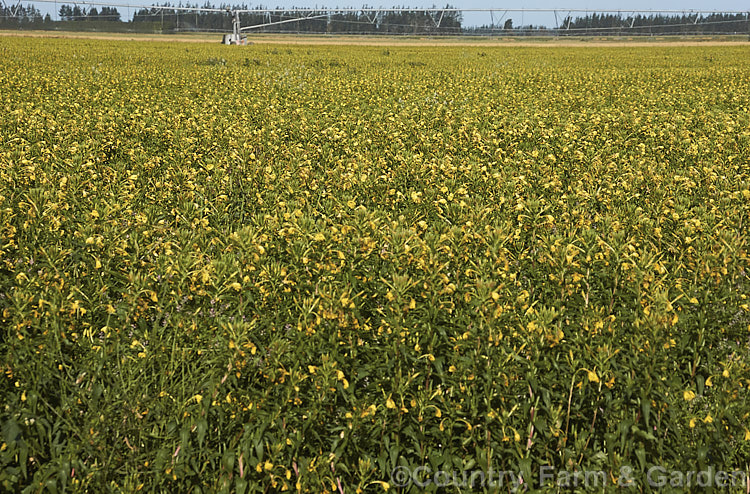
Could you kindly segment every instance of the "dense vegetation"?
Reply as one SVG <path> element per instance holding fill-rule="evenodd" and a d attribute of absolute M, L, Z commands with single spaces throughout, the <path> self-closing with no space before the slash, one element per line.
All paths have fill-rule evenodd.
<path fill-rule="evenodd" d="M 650 490 L 643 477 L 650 468 L 747 470 L 750 453 L 750 351 L 748 224 L 750 209 L 750 72 L 744 47 L 660 48 L 494 48 L 238 47 L 6 38 L 0 48 L 4 63 L 0 85 L 0 490 L 15 491 L 303 492 L 395 490 L 394 467 L 455 471 L 501 469 L 519 472 L 530 489 L 556 491 L 539 485 L 539 468 L 603 471 L 614 485 L 629 471 L 639 490 Z"/>

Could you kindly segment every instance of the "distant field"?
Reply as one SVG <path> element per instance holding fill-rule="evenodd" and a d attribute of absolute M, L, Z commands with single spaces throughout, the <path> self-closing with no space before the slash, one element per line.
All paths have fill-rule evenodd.
<path fill-rule="evenodd" d="M 220 46 L 216 35 L 150 36 L 32 33 L 41 37 L 0 37 L 0 492 L 506 492 L 517 486 L 530 492 L 607 492 L 696 492 L 694 470 L 731 473 L 709 477 L 718 491 L 745 492 L 750 459 L 750 257 L 750 68 L 747 44 L 676 46 L 672 40 L 641 46 L 594 40 L 559 46 L 515 40 L 252 37 L 252 47 Z M 572 485 L 574 472 L 592 472 L 598 485 Z"/>
<path fill-rule="evenodd" d="M 416 36 L 401 36 L 331 35 L 259 34 L 248 34 L 248 41 L 252 43 L 265 44 L 351 45 L 370 46 L 380 46 L 384 45 L 405 46 L 417 45 L 422 46 L 566 46 L 651 46 L 657 44 L 661 46 L 669 46 L 750 45 L 749 36 L 739 35 L 711 36 L 665 36 L 643 37 L 493 37 L 471 36 L 440 36 L 436 37 Z M 0 37 L 7 36 L 112 40 L 218 43 L 221 39 L 221 33 L 146 34 L 138 33 L 72 32 L 58 31 L 0 31 Z"/>

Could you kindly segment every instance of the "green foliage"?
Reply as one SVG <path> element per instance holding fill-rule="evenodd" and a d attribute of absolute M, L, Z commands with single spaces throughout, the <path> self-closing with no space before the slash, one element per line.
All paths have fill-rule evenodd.
<path fill-rule="evenodd" d="M 336 47 L 235 47 L 91 41 L 14 39 L 6 42 L 0 85 L 0 427 L 0 489 L 5 491 L 316 492 L 396 490 L 393 469 L 444 471 L 519 471 L 533 491 L 556 491 L 537 484 L 541 466 L 563 471 L 603 471 L 613 484 L 627 471 L 644 492 L 649 468 L 747 470 L 750 375 L 747 228 L 749 205 L 750 74 L 742 47 L 521 49 L 480 48 Z"/>

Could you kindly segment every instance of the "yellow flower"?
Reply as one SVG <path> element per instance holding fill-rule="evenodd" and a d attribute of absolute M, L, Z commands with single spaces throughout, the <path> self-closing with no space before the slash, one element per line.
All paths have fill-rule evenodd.
<path fill-rule="evenodd" d="M 589 381 L 593 383 L 597 383 L 601 381 L 600 380 L 595 370 L 587 370 L 587 373 Z"/>
<path fill-rule="evenodd" d="M 685 401 L 690 401 L 694 399 L 696 395 L 695 394 L 694 392 L 690 390 L 687 390 L 683 392 L 683 397 Z"/>
<path fill-rule="evenodd" d="M 709 424 L 713 422 L 713 419 L 711 415 L 709 413 L 703 420 L 704 423 L 709 423 Z"/>
<path fill-rule="evenodd" d="M 386 407 L 390 409 L 394 409 L 396 408 L 396 404 L 395 403 L 390 396 L 389 396 L 386 401 Z"/>
<path fill-rule="evenodd" d="M 692 428 L 694 428 L 696 426 L 696 422 L 694 418 L 691 418 L 689 423 L 689 427 Z"/>
<path fill-rule="evenodd" d="M 240 283 L 236 282 L 234 282 L 230 284 L 230 287 L 236 291 L 240 291 L 242 287 Z"/>

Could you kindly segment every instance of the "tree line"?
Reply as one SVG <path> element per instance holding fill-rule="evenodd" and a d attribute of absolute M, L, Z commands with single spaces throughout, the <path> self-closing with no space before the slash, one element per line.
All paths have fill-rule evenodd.
<path fill-rule="evenodd" d="M 232 31 L 232 20 L 228 10 L 249 10 L 239 15 L 242 27 L 259 26 L 254 32 L 321 33 L 402 34 L 433 35 L 442 34 L 564 36 L 677 35 L 733 33 L 750 34 L 750 22 L 747 14 L 718 13 L 707 15 L 688 14 L 676 15 L 659 14 L 628 16 L 616 14 L 590 14 L 573 18 L 569 16 L 553 27 L 541 26 L 514 26 L 513 20 L 509 18 L 495 25 L 462 26 L 463 18 L 460 12 L 443 10 L 454 8 L 449 5 L 442 9 L 436 7 L 430 12 L 419 11 L 343 12 L 328 11 L 294 12 L 294 8 L 270 13 L 260 12 L 264 7 L 249 8 L 245 5 L 220 5 L 221 12 L 175 10 L 176 5 L 166 3 L 154 8 L 142 8 L 136 11 L 132 20 L 124 19 L 116 7 L 85 8 L 75 4 L 62 4 L 58 10 L 59 20 L 53 20 L 49 14 L 44 15 L 34 5 L 0 6 L 0 28 L 15 28 L 156 32 L 203 31 Z M 216 8 L 207 3 L 200 8 L 212 9 Z M 179 7 L 198 7 L 198 5 L 180 5 Z"/>
<path fill-rule="evenodd" d="M 731 14 L 720 13 L 705 15 L 694 14 L 666 15 L 661 14 L 626 16 L 611 14 L 594 14 L 573 18 L 567 17 L 557 29 L 563 33 L 574 34 L 582 32 L 590 35 L 646 34 L 663 35 L 673 35 L 731 33 L 743 34 L 750 33 L 750 24 L 747 13 Z"/>
<path fill-rule="evenodd" d="M 258 28 L 257 32 L 337 33 L 388 34 L 460 34 L 462 18 L 460 12 L 448 12 L 438 8 L 431 12 L 411 11 L 389 12 L 337 12 L 323 11 L 295 12 L 291 9 L 269 13 L 265 12 L 252 12 L 261 10 L 265 7 L 249 8 L 244 5 L 229 8 L 250 11 L 239 14 L 241 26 L 265 26 Z M 163 31 L 192 30 L 231 30 L 233 20 L 226 13 L 197 11 L 188 12 L 171 9 L 167 3 L 159 8 L 143 9 L 136 12 L 133 18 L 134 23 L 146 22 L 157 23 Z M 454 8 L 447 4 L 446 9 Z M 205 8 L 212 8 L 206 4 Z"/>
<path fill-rule="evenodd" d="M 626 16 L 615 14 L 594 14 L 583 16 L 567 17 L 554 27 L 539 25 L 514 26 L 512 19 L 507 19 L 501 24 L 470 27 L 462 29 L 465 34 L 482 35 L 508 35 L 517 36 L 521 35 L 540 36 L 622 36 L 645 35 L 692 35 L 733 34 L 750 34 L 750 22 L 747 14 L 733 14 L 687 15 L 647 15 Z"/>
<path fill-rule="evenodd" d="M 63 21 L 76 21 L 80 20 L 85 21 L 96 21 L 100 20 L 114 22 L 121 22 L 121 16 L 116 7 L 101 7 L 101 10 L 98 10 L 94 7 L 88 10 L 77 5 L 72 6 L 64 4 L 60 7 L 59 12 L 60 19 Z"/>
<path fill-rule="evenodd" d="M 76 4 L 63 4 L 58 9 L 59 20 L 53 20 L 49 14 L 44 15 L 32 5 L 11 8 L 3 4 L 0 8 L 0 28 L 60 29 L 75 30 L 103 30 L 152 32 L 207 31 L 232 31 L 232 20 L 229 10 L 251 10 L 248 5 L 220 5 L 221 12 L 194 11 L 174 9 L 179 6 L 166 3 L 153 8 L 142 8 L 136 11 L 131 20 L 124 20 L 116 7 L 87 8 Z M 318 11 L 299 13 L 292 9 L 270 13 L 248 11 L 240 14 L 241 26 L 263 26 L 254 32 L 325 33 L 403 34 L 435 35 L 440 34 L 462 34 L 462 17 L 460 12 L 450 12 L 436 7 L 430 12 L 417 11 L 379 12 L 344 12 Z M 181 8 L 200 7 L 196 5 L 180 4 Z M 211 4 L 205 4 L 200 8 L 215 9 Z M 257 7 L 252 10 L 263 10 L 265 7 Z M 444 9 L 454 9 L 449 4 Z"/>
<path fill-rule="evenodd" d="M 26 5 L 8 6 L 3 3 L 0 7 L 0 20 L 4 23 L 20 24 L 19 25 L 34 23 L 40 23 L 52 20 L 48 13 L 44 18 L 41 11 L 33 5 Z"/>

